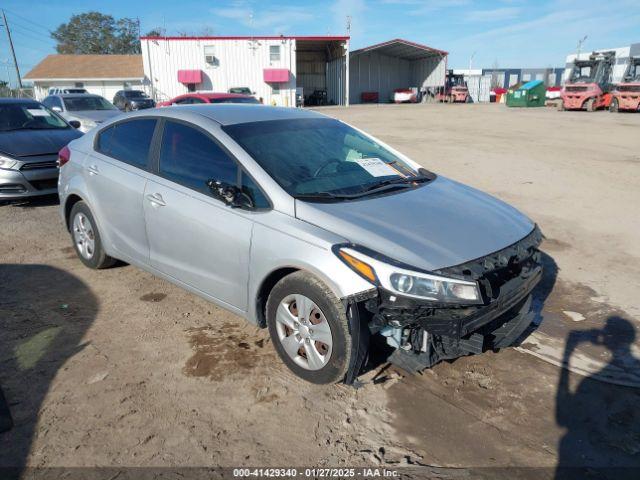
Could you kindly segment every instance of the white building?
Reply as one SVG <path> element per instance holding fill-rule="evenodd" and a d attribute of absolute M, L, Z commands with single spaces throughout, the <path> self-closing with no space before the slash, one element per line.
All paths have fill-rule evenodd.
<path fill-rule="evenodd" d="M 621 81 L 626 71 L 630 57 L 635 57 L 640 56 L 640 43 L 635 43 L 625 47 L 605 49 L 600 49 L 581 52 L 579 55 L 579 60 L 588 60 L 590 56 L 593 52 L 601 53 L 603 52 L 614 51 L 616 60 L 612 72 L 612 77 L 611 82 L 615 84 Z M 563 83 L 569 79 L 573 67 L 573 63 L 577 56 L 574 52 L 566 57 L 566 65 L 563 77 Z"/>
<path fill-rule="evenodd" d="M 25 75 L 24 80 L 33 82 L 35 98 L 41 100 L 47 96 L 50 88 L 84 88 L 90 93 L 100 95 L 111 101 L 117 91 L 125 89 L 135 89 L 146 90 L 142 60 L 142 55 L 86 55 L 54 54 L 46 57 L 29 72 Z"/>
<path fill-rule="evenodd" d="M 205 91 L 226 92 L 233 87 L 247 87 L 266 104 L 285 106 L 296 106 L 296 88 L 307 97 L 317 90 L 326 90 L 328 103 L 343 105 L 348 104 L 348 58 L 349 36 L 294 36 L 218 37 L 141 37 L 141 43 L 144 73 L 149 80 L 151 93 L 158 100 L 167 100 L 190 91 Z"/>

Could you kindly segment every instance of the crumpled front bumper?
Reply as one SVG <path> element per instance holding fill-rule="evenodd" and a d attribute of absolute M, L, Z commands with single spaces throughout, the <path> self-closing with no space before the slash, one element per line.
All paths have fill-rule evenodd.
<path fill-rule="evenodd" d="M 538 247 L 541 241 L 541 234 L 537 226 L 527 237 L 500 251 L 464 264 L 440 270 L 435 273 L 478 281 L 484 301 L 482 305 L 456 306 L 443 304 L 439 305 L 398 295 L 380 288 L 377 297 L 366 301 L 365 308 L 374 315 L 369 325 L 372 333 L 395 331 L 396 338 L 402 338 L 405 343 L 395 351 L 391 359 L 402 357 L 404 361 L 413 355 L 412 361 L 421 360 L 423 369 L 442 359 L 453 358 L 471 353 L 478 353 L 490 348 L 500 348 L 511 343 L 531 322 L 531 293 L 542 277 L 542 269 Z M 499 329 L 511 324 L 507 335 Z"/>

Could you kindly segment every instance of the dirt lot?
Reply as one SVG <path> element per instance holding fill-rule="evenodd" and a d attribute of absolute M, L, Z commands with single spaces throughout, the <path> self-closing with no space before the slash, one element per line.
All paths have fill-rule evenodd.
<path fill-rule="evenodd" d="M 127 265 L 100 272 L 85 269 L 76 258 L 53 201 L 0 208 L 0 382 L 17 426 L 0 436 L 0 466 L 326 466 L 431 465 L 451 467 L 548 467 L 534 472 L 535 478 L 551 478 L 555 466 L 640 466 L 640 389 L 627 386 L 640 384 L 638 356 L 640 308 L 637 296 L 640 262 L 640 115 L 558 112 L 546 109 L 510 110 L 498 105 L 409 105 L 322 110 L 373 133 L 436 172 L 483 189 L 517 206 L 538 222 L 545 234 L 545 280 L 536 293 L 539 324 L 519 347 L 440 364 L 421 376 L 403 377 L 382 365 L 363 376 L 365 384 L 360 390 L 344 386 L 319 387 L 307 384 L 290 375 L 278 360 L 266 333 L 174 286 Z M 604 342 L 593 342 L 595 329 L 603 333 Z M 571 369 L 557 368 L 572 356 Z"/>

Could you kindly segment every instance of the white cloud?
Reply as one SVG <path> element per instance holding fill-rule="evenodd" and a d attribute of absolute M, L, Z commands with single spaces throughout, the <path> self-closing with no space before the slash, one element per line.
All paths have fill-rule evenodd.
<path fill-rule="evenodd" d="M 270 31 L 274 33 L 283 33 L 292 29 L 295 29 L 298 24 L 313 20 L 314 16 L 308 8 L 293 6 L 283 6 L 273 5 L 266 8 L 259 6 L 254 7 L 252 3 L 243 1 L 239 1 L 229 7 L 212 9 L 211 13 L 218 17 L 238 22 L 245 27 L 250 29 L 264 31 Z"/>

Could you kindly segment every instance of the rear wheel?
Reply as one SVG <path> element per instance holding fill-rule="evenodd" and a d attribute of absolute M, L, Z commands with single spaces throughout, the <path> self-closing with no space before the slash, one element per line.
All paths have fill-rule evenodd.
<path fill-rule="evenodd" d="M 585 103 L 585 109 L 589 112 L 593 112 L 596 110 L 595 105 L 595 99 L 591 98 L 592 99 L 588 99 Z"/>
<path fill-rule="evenodd" d="M 343 380 L 349 364 L 351 355 L 351 342 L 345 308 L 326 285 L 313 276 L 305 272 L 299 271 L 285 277 L 276 284 L 267 300 L 266 315 L 270 335 L 277 352 L 282 360 L 292 372 L 303 379 L 316 384 L 328 384 Z"/>
<path fill-rule="evenodd" d="M 113 265 L 116 260 L 106 254 L 101 243 L 101 238 L 96 225 L 94 218 L 89 208 L 83 201 L 79 201 L 72 208 L 69 218 L 70 231 L 76 252 L 83 264 L 88 267 L 94 269 L 100 269 L 107 268 Z"/>
<path fill-rule="evenodd" d="M 619 110 L 619 104 L 617 98 L 613 98 L 611 102 L 609 107 L 609 111 L 613 113 L 617 113 Z"/>

